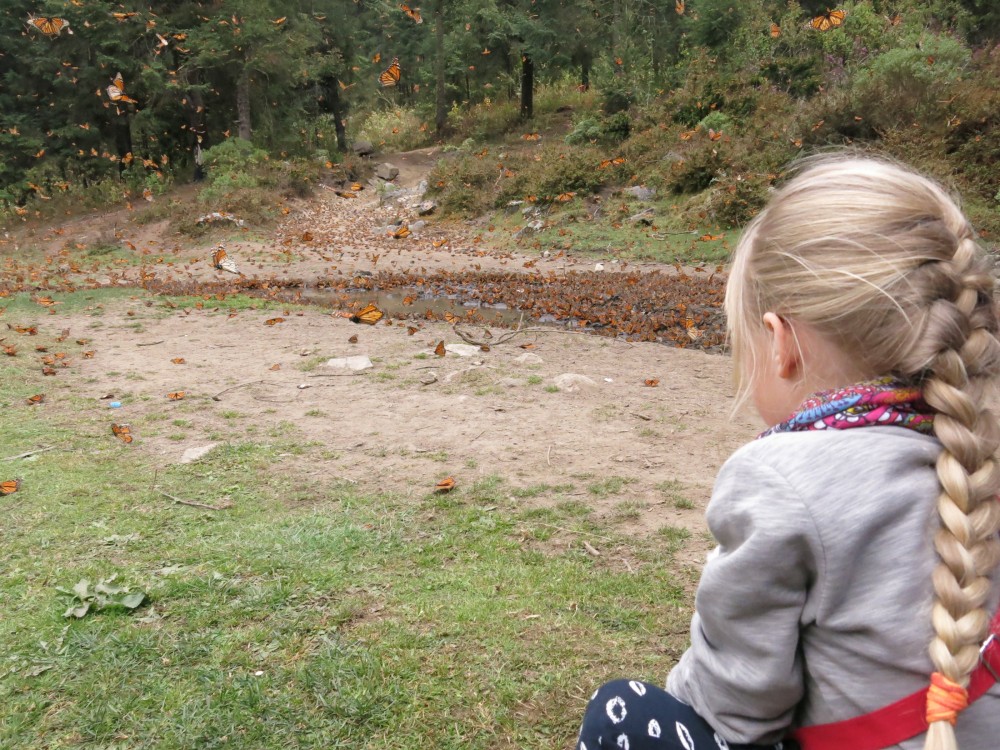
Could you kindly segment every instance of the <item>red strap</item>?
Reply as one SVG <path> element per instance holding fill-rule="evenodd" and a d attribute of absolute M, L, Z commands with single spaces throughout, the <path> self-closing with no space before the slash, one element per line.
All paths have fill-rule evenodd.
<path fill-rule="evenodd" d="M 841 750 L 846 747 L 855 750 L 880 750 L 900 743 L 927 731 L 929 725 L 925 719 L 927 687 L 892 704 L 867 714 L 838 722 L 799 728 L 792 733 L 791 737 L 798 742 L 803 750 Z M 981 697 L 1000 677 L 1000 608 L 991 623 L 991 635 L 983 649 L 980 663 L 971 675 L 968 687 L 969 704 Z"/>

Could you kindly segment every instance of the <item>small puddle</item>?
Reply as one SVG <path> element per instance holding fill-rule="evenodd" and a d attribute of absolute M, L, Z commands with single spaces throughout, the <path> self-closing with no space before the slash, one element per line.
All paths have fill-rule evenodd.
<path fill-rule="evenodd" d="M 530 320 L 522 311 L 511 309 L 504 303 L 483 303 L 473 299 L 464 299 L 458 294 L 437 294 L 415 287 L 398 287 L 390 290 L 370 289 L 347 289 L 341 290 L 313 289 L 303 290 L 301 300 L 309 303 L 338 308 L 350 308 L 352 302 L 363 304 L 374 303 L 389 316 L 434 319 L 460 318 L 470 322 L 512 327 Z M 549 320 L 540 322 L 558 323 L 554 316 L 548 315 Z"/>

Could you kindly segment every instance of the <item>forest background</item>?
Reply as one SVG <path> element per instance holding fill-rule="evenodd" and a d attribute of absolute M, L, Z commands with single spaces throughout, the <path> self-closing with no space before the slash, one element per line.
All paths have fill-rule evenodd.
<path fill-rule="evenodd" d="M 739 226 L 754 214 L 790 160 L 817 149 L 848 144 L 897 156 L 953 184 L 967 199 L 974 222 L 985 231 L 997 230 L 1000 66 L 993 44 L 1000 26 L 1000 10 L 985 0 L 844 2 L 830 27 L 812 22 L 831 10 L 823 2 L 635 0 L 439 0 L 419 8 L 385 0 L 237 0 L 128 4 L 98 0 L 4 3 L 0 65 L 0 205 L 9 218 L 45 209 L 47 200 L 63 195 L 63 205 L 89 206 L 147 192 L 157 194 L 193 176 L 196 144 L 220 164 L 205 200 L 249 203 L 262 178 L 244 173 L 253 167 L 306 192 L 335 164 L 356 172 L 348 145 L 366 139 L 385 152 L 445 143 L 462 158 L 430 183 L 445 208 L 472 215 L 514 199 L 594 192 L 605 186 L 640 182 L 682 197 L 692 210 L 725 226 Z M 530 138 L 559 112 L 572 119 L 568 134 L 529 159 L 512 152 L 503 164 L 482 157 L 480 146 L 508 135 Z M 30 18 L 61 18 L 69 25 L 58 33 L 44 33 Z M 394 58 L 400 67 L 396 85 L 379 84 Z M 110 100 L 117 73 L 121 86 Z"/>

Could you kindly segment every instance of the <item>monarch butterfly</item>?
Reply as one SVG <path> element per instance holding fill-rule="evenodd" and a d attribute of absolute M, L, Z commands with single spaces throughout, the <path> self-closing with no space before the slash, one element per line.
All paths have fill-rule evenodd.
<path fill-rule="evenodd" d="M 227 271 L 231 273 L 240 274 L 238 267 L 234 260 L 229 257 L 224 247 L 220 244 L 213 253 L 212 258 L 213 264 L 216 269 Z"/>
<path fill-rule="evenodd" d="M 180 365 L 185 364 L 186 360 L 182 357 L 178 357 L 176 358 L 172 358 L 170 362 L 176 365 Z"/>
<path fill-rule="evenodd" d="M 456 485 L 455 479 L 453 477 L 449 476 L 436 483 L 434 491 L 436 493 L 444 493 L 452 491 Z"/>
<path fill-rule="evenodd" d="M 407 225 L 404 224 L 394 231 L 391 236 L 397 239 L 402 239 L 410 236 L 411 232 Z"/>
<path fill-rule="evenodd" d="M 434 354 L 439 357 L 444 357 L 446 354 L 446 348 L 443 340 L 439 341 L 434 350 Z"/>
<path fill-rule="evenodd" d="M 416 23 L 419 24 L 423 22 L 421 15 L 418 8 L 411 9 L 408 5 L 402 4 L 399 7 L 408 17 Z"/>
<path fill-rule="evenodd" d="M 822 32 L 840 26 L 843 22 L 847 14 L 844 10 L 839 9 L 832 11 L 828 10 L 824 13 L 812 19 L 810 24 L 812 28 Z"/>
<path fill-rule="evenodd" d="M 112 16 L 119 22 L 123 22 L 129 19 L 138 15 L 138 12 L 112 12 Z"/>
<path fill-rule="evenodd" d="M 778 38 L 781 34 L 781 30 L 780 26 L 776 23 L 772 22 L 770 26 L 770 36 L 773 38 Z"/>
<path fill-rule="evenodd" d="M 265 320 L 264 324 L 270 326 L 274 326 L 285 321 L 285 318 L 281 317 L 277 317 Z"/>
<path fill-rule="evenodd" d="M 356 334 L 349 337 L 348 342 L 352 344 L 357 344 L 359 340 L 359 338 Z"/>
<path fill-rule="evenodd" d="M 401 68 L 399 64 L 398 59 L 394 57 L 392 62 L 388 68 L 380 74 L 379 79 L 380 84 L 384 87 L 390 87 L 398 84 L 401 77 Z"/>
<path fill-rule="evenodd" d="M 167 394 L 168 399 L 173 400 L 183 400 L 187 392 L 183 391 L 179 391 L 177 392 L 172 392 Z"/>
<path fill-rule="evenodd" d="M 35 405 L 43 403 L 45 399 L 45 394 L 36 394 L 27 398 L 26 400 L 29 405 Z"/>
<path fill-rule="evenodd" d="M 137 104 L 137 100 L 126 95 L 124 89 L 124 81 L 120 72 L 116 74 L 111 84 L 106 89 L 109 99 L 114 103 L 120 103 L 118 102 Z"/>
<path fill-rule="evenodd" d="M 0 495 L 9 495 L 18 491 L 21 484 L 21 479 L 14 479 L 0 482 Z"/>
<path fill-rule="evenodd" d="M 64 19 L 56 17 L 28 17 L 28 24 L 47 36 L 52 37 L 58 36 L 63 29 L 67 29 L 68 33 L 72 33 L 69 29 L 69 22 Z"/>
<path fill-rule="evenodd" d="M 119 424 L 115 423 L 111 425 L 112 433 L 123 442 L 130 445 L 133 441 L 133 436 L 131 433 L 130 425 L 126 424 Z"/>
<path fill-rule="evenodd" d="M 897 13 L 892 16 L 887 18 L 889 25 L 893 27 L 897 26 L 902 22 L 902 18 L 901 14 Z"/>
<path fill-rule="evenodd" d="M 350 316 L 349 320 L 354 323 L 362 323 L 370 325 L 374 325 L 385 316 L 384 314 L 374 303 L 370 303 L 356 314 Z"/>
<path fill-rule="evenodd" d="M 682 15 L 685 11 L 685 0 L 675 0 L 675 10 L 678 15 Z"/>
<path fill-rule="evenodd" d="M 656 378 L 652 378 L 644 380 L 644 385 L 648 387 L 657 387 L 660 381 Z"/>

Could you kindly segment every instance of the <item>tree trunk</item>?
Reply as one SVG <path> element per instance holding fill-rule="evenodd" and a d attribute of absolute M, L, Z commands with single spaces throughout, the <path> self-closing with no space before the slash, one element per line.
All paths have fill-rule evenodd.
<path fill-rule="evenodd" d="M 446 127 L 447 111 L 445 68 L 444 0 L 438 0 L 435 9 L 435 60 L 436 94 L 435 125 L 438 136 L 442 136 Z"/>
<path fill-rule="evenodd" d="M 252 137 L 251 121 L 249 68 L 244 68 L 239 77 L 237 83 L 237 90 L 236 94 L 237 100 L 238 122 L 238 136 L 242 139 L 249 141 Z"/>
<path fill-rule="evenodd" d="M 533 60 L 530 54 L 522 53 L 520 115 L 522 120 L 529 120 L 533 115 Z"/>
<path fill-rule="evenodd" d="M 339 84 L 337 79 L 333 78 L 327 87 L 330 111 L 334 119 L 335 130 L 337 139 L 337 147 L 340 152 L 346 152 L 348 148 L 346 132 L 344 121 L 344 107 L 340 97 Z"/>

